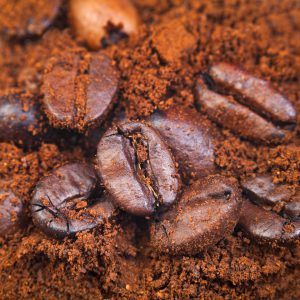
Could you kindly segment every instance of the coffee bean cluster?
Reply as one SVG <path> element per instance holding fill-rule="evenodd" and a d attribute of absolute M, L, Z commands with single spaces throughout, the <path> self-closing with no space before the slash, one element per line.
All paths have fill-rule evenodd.
<path fill-rule="evenodd" d="M 269 174 L 262 175 L 239 182 L 235 178 L 222 176 L 214 163 L 216 142 L 220 137 L 219 127 L 229 129 L 240 137 L 256 144 L 278 144 L 288 141 L 293 134 L 296 123 L 296 111 L 288 99 L 279 93 L 266 81 L 258 78 L 236 66 L 222 62 L 212 66 L 195 79 L 195 110 L 181 108 L 158 111 L 145 119 L 130 120 L 125 117 L 113 119 L 111 115 L 118 101 L 120 75 L 112 59 L 100 52 L 89 52 L 81 48 L 60 53 L 49 58 L 43 78 L 41 105 L 37 105 L 34 97 L 23 91 L 14 91 L 0 95 L 0 140 L 12 142 L 25 148 L 35 147 L 48 138 L 52 128 L 68 130 L 73 134 L 86 133 L 85 139 L 91 153 L 96 152 L 94 158 L 64 165 L 39 181 L 33 192 L 30 208 L 33 221 L 37 228 L 50 238 L 62 239 L 74 236 L 78 232 L 90 230 L 117 219 L 120 213 L 146 218 L 149 223 L 150 243 L 156 251 L 184 255 L 193 255 L 217 243 L 238 227 L 257 242 L 278 243 L 290 243 L 300 238 L 300 191 L 291 190 L 285 185 L 274 184 Z M 116 42 L 121 37 L 136 32 L 138 27 L 138 17 L 132 5 L 126 1 L 72 0 L 69 6 L 70 21 L 75 34 L 91 49 L 97 50 L 106 43 Z M 0 190 L 0 235 L 6 235 L 16 231 L 27 219 L 22 199 L 17 198 L 10 190 Z M 51 13 L 46 18 L 22 32 L 15 28 L 7 28 L 8 36 L 38 35 L 47 28 L 58 13 L 59 1 L 53 1 L 53 5 L 47 6 Z M 85 15 L 97 17 L 88 19 Z"/>

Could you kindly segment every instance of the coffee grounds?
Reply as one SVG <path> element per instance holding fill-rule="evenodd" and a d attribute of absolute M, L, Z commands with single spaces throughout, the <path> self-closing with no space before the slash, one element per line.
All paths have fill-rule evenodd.
<path fill-rule="evenodd" d="M 299 299 L 300 276 L 299 267 L 300 245 L 286 247 L 275 245 L 261 245 L 247 239 L 237 227 L 234 233 L 207 250 L 194 256 L 172 256 L 157 253 L 148 246 L 148 221 L 121 213 L 117 219 L 89 232 L 79 233 L 74 238 L 57 241 L 41 233 L 32 223 L 9 236 L 0 238 L 0 299 L 7 299 L 177 299 L 197 298 L 210 299 Z M 152 114 L 155 110 L 173 107 L 187 107 L 194 109 L 193 87 L 196 75 L 206 71 L 209 65 L 221 61 L 241 65 L 255 75 L 270 81 L 276 89 L 289 97 L 300 115 L 299 87 L 300 55 L 300 6 L 298 0 L 268 1 L 225 0 L 221 2 L 198 0 L 182 1 L 134 0 L 142 21 L 138 35 L 123 39 L 117 44 L 108 47 L 102 51 L 114 60 L 121 74 L 118 112 L 125 109 L 127 118 L 141 118 Z M 238 138 L 230 132 L 220 128 L 222 136 L 218 142 L 215 163 L 221 169 L 220 173 L 242 179 L 250 175 L 270 172 L 276 182 L 288 183 L 294 188 L 298 186 L 300 178 L 299 153 L 299 139 L 295 137 L 290 145 L 270 147 L 256 145 Z M 35 149 L 23 150 L 7 143 L 0 143 L 0 188 L 10 188 L 17 196 L 22 198 L 27 209 L 35 185 L 40 178 L 65 163 L 85 159 L 83 136 L 70 146 L 60 134 L 48 144 L 42 144 Z M 48 58 L 54 54 L 78 47 L 70 28 L 55 24 L 41 38 L 21 41 L 0 39 L 0 88 L 4 91 L 15 87 L 40 94 L 42 75 Z"/>

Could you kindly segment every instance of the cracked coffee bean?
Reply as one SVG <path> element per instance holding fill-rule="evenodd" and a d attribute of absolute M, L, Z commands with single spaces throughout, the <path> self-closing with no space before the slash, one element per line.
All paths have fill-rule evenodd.
<path fill-rule="evenodd" d="M 24 209 L 22 201 L 10 190 L 4 190 L 0 189 L 0 236 L 4 236 L 16 232 L 22 223 L 24 219 Z"/>
<path fill-rule="evenodd" d="M 294 192 L 286 185 L 273 183 L 272 176 L 268 175 L 260 175 L 255 178 L 251 178 L 244 181 L 242 185 L 245 194 L 249 200 L 245 201 L 239 222 L 240 227 L 248 234 L 259 241 L 276 242 L 285 242 L 292 241 L 300 237 L 300 221 L 299 208 L 300 204 L 299 197 L 300 194 L 298 190 Z"/>
<path fill-rule="evenodd" d="M 180 181 L 177 171 L 175 162 L 170 151 L 161 136 L 154 129 L 147 125 L 139 122 L 130 122 L 115 126 L 107 131 L 102 138 L 98 146 L 97 157 L 97 169 L 102 180 L 106 188 L 110 193 L 116 205 L 128 212 L 135 215 L 145 216 L 153 214 L 157 209 L 170 206 L 176 199 L 180 190 Z"/>
<path fill-rule="evenodd" d="M 97 180 L 95 172 L 91 165 L 80 163 L 73 163 L 62 166 L 56 170 L 50 175 L 41 179 L 35 188 L 31 202 L 31 209 L 34 223 L 45 233 L 56 238 L 62 238 L 66 236 L 72 235 L 80 231 L 89 230 L 98 226 L 111 217 L 113 213 L 113 207 L 108 196 L 104 194 L 101 198 L 97 194 Z"/>
<path fill-rule="evenodd" d="M 71 26 L 78 38 L 84 41 L 92 50 L 98 50 L 104 42 L 104 45 L 107 41 L 114 42 L 121 38 L 125 35 L 129 35 L 137 32 L 139 21 L 137 12 L 130 0 L 71 0 L 69 6 L 69 17 Z"/>
<path fill-rule="evenodd" d="M 81 49 L 60 54 L 50 59 L 45 71 L 42 89 L 44 95 L 43 102 L 45 111 L 51 123 L 56 127 L 74 129 L 78 131 L 83 131 L 90 127 L 100 125 L 106 118 L 112 109 L 115 102 L 118 86 L 118 74 L 109 58 L 103 54 L 95 53 L 91 54 Z"/>
<path fill-rule="evenodd" d="M 7 0 L 0 0 L 0 33 L 10 37 L 24 38 L 28 36 L 37 35 L 41 35 L 53 22 L 57 16 L 60 10 L 62 0 L 13 0 L 15 1 Z"/>
<path fill-rule="evenodd" d="M 290 138 L 292 134 L 289 129 L 294 127 L 296 120 L 296 111 L 288 99 L 274 90 L 269 83 L 254 76 L 232 65 L 225 63 L 220 63 L 211 67 L 209 71 L 209 76 L 204 76 L 199 78 L 196 84 L 196 100 L 201 110 L 207 114 L 210 119 L 222 126 L 229 129 L 243 137 L 251 140 L 255 142 L 270 143 L 278 143 L 283 142 Z M 210 89 L 209 86 L 215 90 Z"/>
<path fill-rule="evenodd" d="M 208 247 L 213 245 L 232 232 L 239 219 L 241 204 L 241 197 L 236 180 L 232 178 L 228 178 L 218 175 L 203 178 L 195 182 L 185 190 L 179 202 L 172 208 L 168 211 L 162 214 L 151 226 L 151 241 L 154 247 L 161 252 L 169 252 L 175 254 L 192 255 L 197 253 Z"/>
<path fill-rule="evenodd" d="M 214 162 L 214 143 L 215 131 L 211 124 L 198 113 L 192 110 L 178 108 L 177 110 L 169 109 L 165 111 L 156 112 L 146 119 L 155 129 L 157 129 L 171 149 L 179 165 L 184 177 L 188 177 L 199 178 L 214 173 L 216 168 Z"/>
<path fill-rule="evenodd" d="M 12 142 L 20 146 L 30 147 L 37 143 L 44 128 L 44 122 L 41 116 L 39 107 L 35 100 L 32 96 L 21 93 L 11 93 L 0 95 L 0 142 Z"/>

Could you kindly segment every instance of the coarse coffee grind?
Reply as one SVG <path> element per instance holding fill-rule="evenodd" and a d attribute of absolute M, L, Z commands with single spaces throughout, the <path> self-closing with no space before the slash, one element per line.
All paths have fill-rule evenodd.
<path fill-rule="evenodd" d="M 0 0 L 0 299 L 292 299 L 300 299 L 300 145 L 299 130 L 300 100 L 299 85 L 300 63 L 300 2 L 296 0 L 247 1 L 243 0 L 208 1 L 204 0 L 20 0 L 16 1 Z"/>

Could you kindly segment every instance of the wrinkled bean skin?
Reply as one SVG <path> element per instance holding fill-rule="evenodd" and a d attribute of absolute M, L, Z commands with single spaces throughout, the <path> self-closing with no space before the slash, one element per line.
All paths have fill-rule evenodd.
<path fill-rule="evenodd" d="M 70 51 L 63 54 L 52 57 L 49 61 L 44 75 L 43 82 L 42 91 L 44 95 L 43 102 L 45 111 L 52 125 L 56 127 L 73 129 L 79 131 L 84 131 L 89 127 L 100 126 L 104 121 L 112 109 L 116 99 L 118 87 L 118 73 L 107 56 L 97 53 L 91 54 L 79 49 L 78 51 Z"/>
<path fill-rule="evenodd" d="M 282 143 L 290 139 L 292 135 L 291 131 L 284 128 L 295 124 L 296 118 L 296 112 L 289 100 L 285 98 L 270 87 L 269 83 L 259 79 L 234 66 L 225 63 L 221 63 L 211 67 L 209 71 L 210 79 L 209 83 L 208 77 L 202 76 L 198 78 L 195 90 L 196 103 L 200 110 L 206 113 L 210 119 L 222 126 L 231 130 L 242 137 L 249 139 L 257 143 Z M 212 88 L 221 90 L 229 95 L 223 95 L 209 88 L 212 84 Z"/>
<path fill-rule="evenodd" d="M 0 95 L 0 142 L 12 142 L 18 145 L 30 147 L 39 141 L 40 135 L 43 130 L 44 124 L 42 117 L 40 113 L 39 107 L 34 99 L 29 99 L 23 95 L 19 93 L 11 93 L 11 94 Z"/>
<path fill-rule="evenodd" d="M 224 237 L 232 232 L 239 218 L 241 205 L 241 195 L 236 180 L 232 178 L 228 178 L 218 175 L 204 177 L 194 183 L 184 191 L 179 203 L 170 210 L 159 217 L 157 221 L 152 223 L 151 228 L 151 242 L 153 246 L 161 252 L 169 252 L 173 254 L 192 255 L 198 253 L 206 248 L 215 244 Z"/>
<path fill-rule="evenodd" d="M 156 112 L 150 116 L 147 120 L 154 128 L 158 130 L 172 150 L 176 160 L 177 161 L 184 176 L 185 177 L 191 176 L 195 178 L 206 176 L 215 172 L 216 168 L 214 162 L 214 138 L 216 134 L 215 130 L 212 126 L 209 121 L 205 120 L 200 114 L 192 110 L 178 108 L 177 110 L 171 109 L 164 111 Z"/>
<path fill-rule="evenodd" d="M 244 205 L 239 222 L 239 224 L 243 231 L 254 239 L 261 242 L 278 242 L 282 243 L 289 242 L 299 238 L 300 232 L 299 209 L 299 191 L 293 192 L 286 184 L 277 184 L 273 183 L 272 176 L 266 174 L 264 175 L 259 175 L 255 178 L 246 179 L 241 183 L 245 194 L 248 199 Z"/>
<path fill-rule="evenodd" d="M 132 214 L 141 216 L 145 216 L 153 214 L 157 208 L 169 207 L 177 198 L 180 188 L 180 180 L 178 176 L 174 160 L 169 149 L 159 134 L 153 129 L 147 125 L 139 122 L 129 122 L 115 126 L 107 131 L 102 138 L 98 146 L 97 153 L 96 168 L 106 188 L 114 200 L 115 205 Z"/>
<path fill-rule="evenodd" d="M 24 211 L 24 207 L 22 201 L 13 193 L 9 190 L 0 190 L 0 236 L 5 236 L 13 233 L 17 231 L 20 227 L 25 218 Z"/>
<path fill-rule="evenodd" d="M 73 235 L 78 232 L 91 229 L 102 223 L 106 219 L 110 218 L 113 212 L 113 206 L 107 197 L 98 198 L 93 196 L 96 190 L 97 178 L 94 170 L 91 165 L 80 163 L 73 163 L 61 167 L 48 176 L 41 179 L 35 188 L 31 202 L 31 208 L 34 224 L 48 235 L 57 238 L 63 238 L 67 236 Z M 84 203 L 83 206 L 76 206 L 82 203 Z"/>
<path fill-rule="evenodd" d="M 243 201 L 243 209 L 242 207 L 241 217 L 239 221 L 239 225 L 242 229 L 245 232 L 253 239 L 260 242 L 278 242 L 282 243 L 291 242 L 300 238 L 300 221 L 291 222 L 275 213 L 271 211 L 265 210 L 247 200 Z"/>

